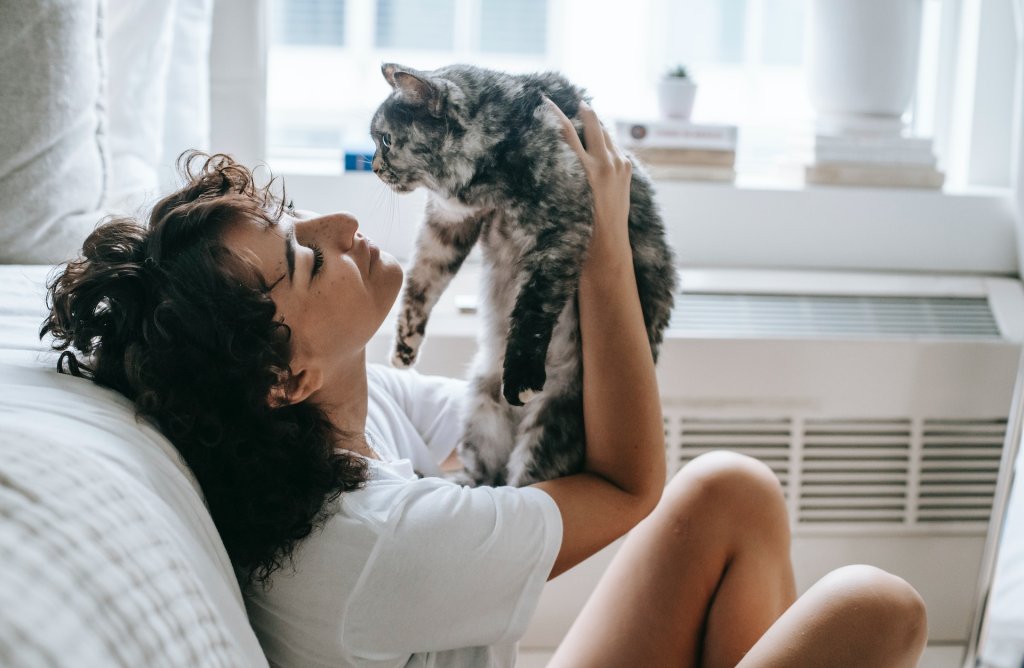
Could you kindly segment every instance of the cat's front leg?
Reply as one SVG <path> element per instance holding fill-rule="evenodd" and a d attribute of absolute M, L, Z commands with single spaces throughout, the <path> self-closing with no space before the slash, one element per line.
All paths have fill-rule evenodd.
<path fill-rule="evenodd" d="M 404 368 L 412 366 L 416 360 L 431 311 L 479 237 L 481 225 L 489 213 L 465 208 L 458 209 L 432 196 L 427 205 L 425 220 L 418 233 L 412 263 L 406 276 L 398 318 L 396 335 L 391 359 L 393 366 Z"/>
<path fill-rule="evenodd" d="M 520 287 L 511 316 L 510 329 L 504 358 L 502 394 L 510 404 L 521 406 L 543 389 L 546 378 L 545 363 L 553 329 L 560 313 L 568 302 L 576 294 L 580 272 L 590 237 L 590 222 L 582 218 L 576 223 L 563 222 L 546 224 L 547 233 L 539 235 L 536 243 L 523 257 Z"/>

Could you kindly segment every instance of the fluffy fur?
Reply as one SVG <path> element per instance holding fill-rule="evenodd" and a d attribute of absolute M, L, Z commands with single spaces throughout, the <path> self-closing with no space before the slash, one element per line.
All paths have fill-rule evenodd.
<path fill-rule="evenodd" d="M 475 244 L 480 243 L 485 260 L 482 305 L 484 328 L 472 374 L 472 397 L 466 413 L 466 431 L 458 450 L 467 471 L 463 481 L 491 485 L 523 485 L 580 471 L 584 457 L 581 350 L 575 296 L 592 229 L 592 197 L 583 167 L 561 136 L 556 115 L 542 103 L 546 96 L 573 119 L 585 92 L 556 73 L 515 75 L 458 64 L 426 72 L 387 63 L 381 70 L 394 90 L 375 113 L 370 130 L 377 147 L 373 168 L 381 179 L 399 193 L 425 186 L 429 191 L 426 218 L 417 237 L 414 261 L 406 277 L 392 362 L 400 368 L 414 364 L 434 305 Z M 634 161 L 629 228 L 636 277 L 652 352 L 656 356 L 673 304 L 676 282 L 674 260 L 647 176 Z"/>

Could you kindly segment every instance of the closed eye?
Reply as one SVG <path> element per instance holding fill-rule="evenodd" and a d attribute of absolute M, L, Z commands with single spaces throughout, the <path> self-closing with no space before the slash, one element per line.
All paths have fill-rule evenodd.
<path fill-rule="evenodd" d="M 311 281 L 318 274 L 324 262 L 324 255 L 322 249 L 318 246 L 312 243 L 310 247 L 314 254 L 314 260 L 311 272 Z"/>

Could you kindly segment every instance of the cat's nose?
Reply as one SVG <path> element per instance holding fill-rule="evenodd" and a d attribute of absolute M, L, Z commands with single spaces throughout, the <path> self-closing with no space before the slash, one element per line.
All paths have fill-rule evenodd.
<path fill-rule="evenodd" d="M 374 173 L 379 175 L 383 167 L 383 162 L 378 151 L 378 153 L 374 154 L 371 165 L 372 169 Z"/>

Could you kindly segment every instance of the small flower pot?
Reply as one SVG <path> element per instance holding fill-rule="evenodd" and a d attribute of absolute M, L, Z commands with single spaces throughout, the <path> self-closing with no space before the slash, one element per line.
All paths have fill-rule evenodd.
<path fill-rule="evenodd" d="M 663 77 L 658 84 L 658 97 L 660 112 L 663 117 L 671 119 L 684 120 L 690 119 L 696 95 L 697 85 L 690 78 L 674 77 Z"/>

